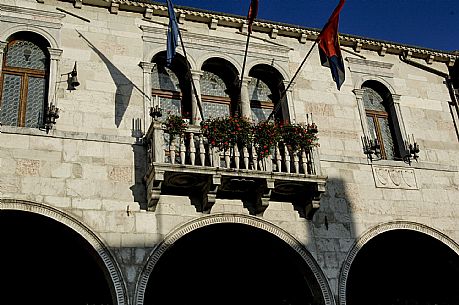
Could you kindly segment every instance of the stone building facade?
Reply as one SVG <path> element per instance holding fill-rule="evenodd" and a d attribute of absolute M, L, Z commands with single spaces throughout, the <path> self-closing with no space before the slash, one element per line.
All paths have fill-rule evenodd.
<path fill-rule="evenodd" d="M 0 42 L 2 51 L 0 161 L 0 224 L 2 277 L 0 303 L 139 304 L 459 304 L 459 179 L 458 54 L 345 35 L 340 36 L 346 71 L 346 81 L 338 92 L 327 67 L 321 66 L 316 48 L 296 78 L 290 82 L 317 36 L 317 30 L 267 22 L 255 21 L 243 77 L 241 73 L 248 28 L 244 17 L 177 7 L 176 12 L 185 49 L 177 48 L 178 54 L 169 68 L 165 63 L 166 38 L 168 21 L 166 5 L 123 0 L 0 0 Z M 276 120 L 318 125 L 319 147 L 296 154 L 274 154 L 262 163 L 248 150 L 220 152 L 208 148 L 198 126 L 203 119 L 240 113 L 257 121 L 266 119 L 277 104 Z M 162 125 L 169 114 L 181 114 L 190 122 L 186 134 L 171 142 Z"/>

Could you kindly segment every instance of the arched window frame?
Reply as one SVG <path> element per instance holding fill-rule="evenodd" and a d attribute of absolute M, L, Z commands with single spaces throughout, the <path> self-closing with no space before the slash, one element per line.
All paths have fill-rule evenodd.
<path fill-rule="evenodd" d="M 248 95 L 249 107 L 250 115 L 253 119 L 254 113 L 254 108 L 265 113 L 269 112 L 265 119 L 275 110 L 274 119 L 284 122 L 295 122 L 295 118 L 293 106 L 289 101 L 292 101 L 292 86 L 284 93 L 285 88 L 289 86 L 289 81 L 284 79 L 284 76 L 279 69 L 260 62 L 252 66 L 249 72 L 249 76 L 244 79 L 249 79 L 246 88 Z M 266 90 L 270 93 L 264 93 L 265 97 L 257 99 L 253 94 L 254 85 L 259 81 L 262 81 L 262 90 Z"/>
<path fill-rule="evenodd" d="M 170 67 L 166 67 L 165 56 L 165 52 L 159 52 L 153 57 L 152 62 L 141 62 L 140 65 L 143 69 L 144 73 L 144 84 L 145 92 L 150 92 L 149 96 L 145 95 L 144 100 L 145 106 L 154 107 L 161 107 L 162 111 L 164 115 L 158 120 L 162 120 L 166 119 L 168 113 L 175 114 L 179 114 L 188 119 L 192 119 L 193 98 L 191 91 L 191 78 L 187 77 L 186 66 L 185 59 L 179 55 L 175 57 Z M 177 79 L 176 90 L 169 88 L 157 88 L 153 83 L 153 79 L 154 75 L 161 67 L 172 73 Z M 179 101 L 179 105 L 178 109 L 165 108 L 160 99 L 167 99 Z M 151 121 L 151 119 L 144 118 L 146 122 Z M 149 112 L 148 109 L 144 109 L 146 114 Z"/>
<path fill-rule="evenodd" d="M 0 87 L 0 99 L 2 103 L 1 107 L 5 109 L 7 88 L 5 86 L 7 82 L 7 76 L 16 78 L 19 82 L 19 94 L 15 122 L 8 122 L 10 125 L 20 127 L 43 127 L 45 120 L 45 115 L 47 108 L 47 86 L 49 77 L 49 70 L 50 56 L 45 46 L 37 39 L 25 37 L 24 33 L 18 33 L 19 37 L 12 37 L 6 45 L 5 51 L 3 52 L 2 69 Z M 31 61 L 33 56 L 34 48 L 44 56 L 45 61 L 42 68 L 32 64 L 25 66 L 21 63 L 12 65 L 8 64 L 7 59 L 10 53 L 13 52 L 13 48 L 19 48 L 19 44 L 24 43 L 32 45 L 29 47 L 25 47 L 24 52 L 25 63 Z M 43 83 L 41 101 L 33 101 L 40 108 L 37 114 L 39 118 L 31 117 L 29 113 L 30 109 L 29 106 L 31 102 L 29 95 L 31 92 L 32 79 L 42 80 L 37 84 Z M 31 119 L 35 120 L 38 119 L 38 121 L 33 123 Z M 35 58 L 36 62 L 42 58 Z M 28 49 L 30 54 L 25 54 Z M 36 90 L 40 90 L 38 86 Z"/>
<path fill-rule="evenodd" d="M 401 117 L 400 102 L 400 95 L 393 93 L 388 90 L 390 96 L 386 96 L 386 103 L 387 115 L 393 131 L 393 141 L 396 152 L 395 161 L 402 161 L 409 153 L 405 144 L 407 142 L 407 138 L 402 116 Z M 365 90 L 362 85 L 362 88 L 353 90 L 357 100 L 358 107 L 363 133 L 367 138 L 374 139 L 374 135 L 371 134 L 367 119 L 367 112 L 364 105 L 363 97 Z M 384 154 L 382 159 L 386 159 Z"/>
<path fill-rule="evenodd" d="M 20 32 L 26 32 L 41 36 L 48 46 L 48 51 L 50 58 L 47 93 L 46 102 L 49 110 L 53 104 L 57 108 L 57 102 L 55 93 L 57 84 L 59 80 L 59 71 L 60 59 L 63 51 L 59 48 L 61 44 L 61 30 L 63 26 L 62 21 L 66 14 L 59 12 L 53 12 L 49 10 L 41 10 L 38 6 L 31 8 L 6 4 L 1 7 L 2 13 L 2 18 L 7 18 L 8 22 L 3 22 L 0 27 L 0 73 L 3 66 L 3 53 L 9 38 Z M 16 127 L 10 126 L 4 126 L 3 130 L 9 129 L 10 132 L 15 132 Z"/>
<path fill-rule="evenodd" d="M 231 98 L 228 93 L 225 82 L 219 76 L 215 74 L 210 71 L 203 71 L 200 81 L 201 101 L 202 101 L 203 113 L 206 119 L 222 116 L 228 116 L 233 114 L 237 111 L 235 110 Z M 209 81 L 211 84 L 214 80 L 217 85 L 223 85 L 224 87 L 222 94 L 207 94 L 206 88 L 202 86 L 207 82 L 206 77 L 209 76 L 213 77 L 213 81 Z"/>

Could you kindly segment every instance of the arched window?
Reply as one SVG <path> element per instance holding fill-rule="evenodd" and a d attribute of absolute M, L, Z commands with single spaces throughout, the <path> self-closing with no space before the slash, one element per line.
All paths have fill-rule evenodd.
<path fill-rule="evenodd" d="M 239 111 L 238 105 L 239 97 L 237 72 L 233 66 L 230 63 L 223 59 L 215 58 L 211 58 L 202 65 L 203 74 L 200 81 L 200 85 L 204 118 L 205 119 L 217 117 L 226 117 L 234 114 Z"/>
<path fill-rule="evenodd" d="M 393 104 L 391 96 L 388 90 L 380 84 L 376 82 L 369 81 L 364 83 L 362 87 L 363 91 L 363 103 L 364 105 L 369 133 L 372 139 L 377 139 L 381 149 L 381 158 L 391 160 L 402 158 L 397 140 L 397 133 L 399 129 L 397 124 L 394 120 L 395 115 L 393 112 Z"/>
<path fill-rule="evenodd" d="M 206 120 L 207 118 L 222 117 L 228 117 L 232 111 L 231 110 L 231 100 L 227 92 L 226 86 L 223 80 L 217 75 L 209 71 L 204 71 L 200 82 L 203 104 L 203 110 Z"/>
<path fill-rule="evenodd" d="M 152 98 L 157 101 L 156 105 L 159 105 L 165 114 L 180 114 L 188 118 L 191 114 L 191 109 L 190 82 L 186 80 L 186 66 L 178 54 L 170 67 L 166 67 L 166 61 L 165 52 L 163 52 L 154 57 L 153 62 L 156 64 L 153 69 L 151 74 L 152 88 Z"/>
<path fill-rule="evenodd" d="M 248 87 L 252 119 L 255 123 L 267 119 L 273 110 L 277 107 L 274 106 L 279 103 L 279 100 L 284 89 L 283 79 L 280 73 L 272 67 L 267 65 L 257 65 L 251 69 L 249 74 L 252 78 Z M 283 121 L 287 119 L 283 117 L 283 107 L 287 107 L 286 102 L 286 97 L 284 94 L 282 102 L 278 106 L 274 118 Z"/>
<path fill-rule="evenodd" d="M 49 54 L 47 48 L 48 45 L 43 38 L 35 34 L 22 32 L 12 36 L 8 42 L 4 53 L 1 80 L 0 84 L 1 104 L 0 119 L 3 125 L 38 128 L 43 126 L 47 105 L 46 101 L 49 70 Z"/>

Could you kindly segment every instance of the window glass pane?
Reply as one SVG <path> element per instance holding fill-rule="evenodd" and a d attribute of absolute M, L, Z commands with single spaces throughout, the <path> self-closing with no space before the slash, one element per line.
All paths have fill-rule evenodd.
<path fill-rule="evenodd" d="M 10 67 L 17 67 L 35 69 L 45 70 L 47 60 L 46 55 L 43 50 L 33 43 L 29 41 L 17 41 L 10 45 L 9 46 L 6 55 L 6 65 Z"/>
<path fill-rule="evenodd" d="M 228 117 L 230 113 L 229 105 L 227 104 L 223 104 L 208 102 L 204 102 L 202 103 L 203 109 L 204 119 L 206 119 L 218 117 Z"/>
<path fill-rule="evenodd" d="M 252 119 L 254 123 L 259 123 L 257 122 L 262 121 L 267 120 L 267 119 L 272 111 L 272 109 L 268 108 L 257 108 L 253 107 L 251 108 L 252 112 Z"/>
<path fill-rule="evenodd" d="M 152 81 L 152 88 L 155 89 L 163 90 L 180 92 L 179 82 L 178 78 L 173 71 L 166 67 L 160 65 L 156 65 L 153 70 L 151 79 Z"/>
<path fill-rule="evenodd" d="M 375 123 L 373 117 L 369 116 L 367 116 L 367 120 L 369 131 L 369 133 L 370 139 L 374 140 L 376 137 L 376 130 Z"/>
<path fill-rule="evenodd" d="M 217 75 L 213 73 L 208 71 L 204 71 L 202 77 L 200 81 L 201 94 L 205 95 L 214 96 L 229 97 L 229 95 L 225 92 L 226 90 L 226 86 L 223 80 Z"/>
<path fill-rule="evenodd" d="M 258 79 L 254 79 L 254 80 L 250 82 L 248 87 L 249 93 L 249 99 L 252 101 L 258 101 L 271 102 L 271 98 L 268 96 L 272 93 L 271 92 L 268 86 L 262 80 Z"/>
<path fill-rule="evenodd" d="M 1 116 L 1 121 L 3 125 L 18 126 L 18 115 L 21 86 L 21 77 L 16 75 L 3 74 L 3 91 L 2 95 Z"/>
<path fill-rule="evenodd" d="M 161 108 L 163 112 L 163 117 L 162 115 L 161 120 L 163 120 L 167 119 L 167 115 L 170 114 L 174 114 L 178 115 L 181 114 L 181 101 L 178 99 L 174 99 L 161 97 L 159 98 L 160 104 L 160 108 Z"/>
<path fill-rule="evenodd" d="M 43 118 L 44 107 L 45 89 L 45 79 L 33 77 L 29 77 L 28 80 L 27 103 L 26 108 L 26 112 L 25 127 L 32 127 L 36 128 L 42 126 Z"/>
<path fill-rule="evenodd" d="M 389 122 L 387 118 L 378 118 L 378 122 L 380 126 L 381 130 L 382 140 L 383 140 L 384 148 L 387 160 L 388 159 L 394 159 L 394 144 L 389 126 Z"/>
<path fill-rule="evenodd" d="M 364 106 L 366 110 L 382 111 L 386 111 L 382 101 L 384 101 L 381 95 L 379 94 L 374 90 L 370 88 L 364 88 L 363 99 Z"/>

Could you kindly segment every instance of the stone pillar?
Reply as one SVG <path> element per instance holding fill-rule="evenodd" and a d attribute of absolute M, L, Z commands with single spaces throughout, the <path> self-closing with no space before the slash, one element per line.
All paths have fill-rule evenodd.
<path fill-rule="evenodd" d="M 7 44 L 8 43 L 4 41 L 0 41 L 0 75 L 1 75 L 3 64 L 3 60 L 4 50 Z M 2 126 L 2 122 L 0 122 L 0 127 Z M 0 113 L 1 111 L 1 104 L 0 106 Z"/>
<path fill-rule="evenodd" d="M 251 120 L 252 116 L 251 115 L 250 98 L 249 93 L 249 82 L 252 81 L 252 78 L 244 78 L 242 81 L 241 86 L 241 90 L 240 95 L 241 99 L 240 101 L 241 103 L 240 107 L 241 111 L 241 116 L 250 120 Z"/>
<path fill-rule="evenodd" d="M 151 123 L 152 119 L 149 114 L 150 107 L 153 107 L 160 103 L 158 102 L 160 101 L 152 100 L 152 93 L 151 95 L 152 90 L 151 77 L 152 71 L 156 64 L 151 62 L 140 62 L 140 66 L 143 70 L 143 90 L 144 112 L 144 125 L 142 129 L 147 130 Z"/>
<path fill-rule="evenodd" d="M 365 108 L 363 102 L 363 94 L 365 90 L 363 89 L 354 89 L 353 92 L 354 93 L 356 97 L 359 114 L 361 123 L 362 129 L 363 134 L 370 137 L 369 133 L 369 129 L 367 124 L 366 113 Z"/>
<path fill-rule="evenodd" d="M 191 71 L 192 79 L 193 83 L 196 90 L 196 96 L 193 87 L 190 89 L 192 90 L 191 95 L 191 103 L 192 101 L 191 108 L 192 111 L 191 116 L 191 124 L 194 125 L 199 125 L 200 123 L 203 119 L 199 110 L 198 103 L 200 103 L 202 108 L 203 107 L 201 95 L 200 81 L 203 74 L 203 72 L 199 70 L 193 70 Z"/>
<path fill-rule="evenodd" d="M 0 41 L 0 73 L 1 73 L 3 65 L 3 60 L 4 50 L 7 44 L 8 43 L 4 41 Z"/>
<path fill-rule="evenodd" d="M 392 121 L 396 130 L 397 130 L 398 127 L 399 132 L 396 132 L 396 139 L 393 139 L 398 143 L 393 143 L 397 145 L 398 145 L 399 151 L 403 154 L 406 150 L 405 141 L 408 140 L 407 134 L 405 129 L 400 107 L 400 100 L 401 96 L 397 94 L 391 94 L 393 103 L 389 106 L 391 109 L 390 114 L 392 117 Z"/>
<path fill-rule="evenodd" d="M 49 77 L 48 100 L 48 104 L 50 105 L 54 104 L 57 108 L 57 99 L 55 99 L 56 94 L 55 89 L 56 91 L 56 87 L 55 84 L 57 84 L 59 72 L 59 62 L 63 51 L 60 49 L 48 48 L 48 49 L 50 56 L 50 65 L 49 70 L 50 72 Z"/>

